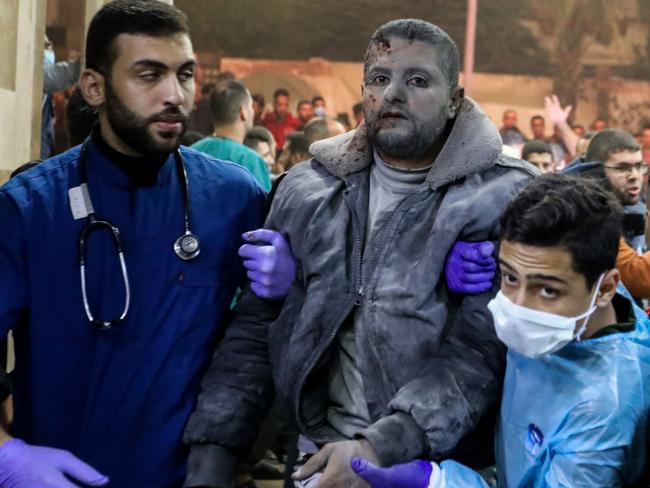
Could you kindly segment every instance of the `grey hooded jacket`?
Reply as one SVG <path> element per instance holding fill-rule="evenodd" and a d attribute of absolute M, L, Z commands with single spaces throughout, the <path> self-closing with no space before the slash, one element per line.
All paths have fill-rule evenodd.
<path fill-rule="evenodd" d="M 203 379 L 199 402 L 186 427 L 185 442 L 191 445 L 186 486 L 230 487 L 237 460 L 254 441 L 259 425 L 275 392 L 290 402 L 302 433 L 318 444 L 343 439 L 326 421 L 328 390 L 327 380 L 333 341 L 348 315 L 358 306 L 362 324 L 355 336 L 368 407 L 373 424 L 357 434 L 370 442 L 384 466 L 423 457 L 438 459 L 449 456 L 462 438 L 475 429 L 483 414 L 499 399 L 504 363 L 504 348 L 497 338 L 486 306 L 494 291 L 477 296 L 457 297 L 447 290 L 443 272 L 446 256 L 455 241 L 495 240 L 497 218 L 506 204 L 536 173 L 532 165 L 501 155 L 502 142 L 495 126 L 473 101 L 465 99 L 447 141 L 419 190 L 401 199 L 384 226 L 365 237 L 372 150 L 363 125 L 355 131 L 312 145 L 313 159 L 292 169 L 278 188 L 266 224 L 287 236 L 298 264 L 298 276 L 284 303 L 265 302 L 247 289 Z"/>

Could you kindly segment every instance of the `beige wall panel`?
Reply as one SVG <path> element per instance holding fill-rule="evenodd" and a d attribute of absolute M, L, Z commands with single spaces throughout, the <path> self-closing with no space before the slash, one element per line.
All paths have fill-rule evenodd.
<path fill-rule="evenodd" d="M 0 88 L 15 91 L 16 71 L 17 42 L 18 28 L 18 0 L 3 0 L 0 4 L 0 58 L 3 64 L 3 68 L 0 72 Z"/>
<path fill-rule="evenodd" d="M 40 148 L 40 115 L 42 95 L 42 58 L 44 25 L 46 4 L 45 0 L 21 0 L 16 2 L 15 11 L 11 5 L 15 0 L 2 0 L 2 14 L 13 11 L 13 19 L 0 14 L 0 32 L 5 31 L 2 35 L 16 38 L 12 54 L 0 49 L 0 59 L 4 70 L 13 73 L 14 81 L 13 86 L 0 88 L 0 105 L 3 109 L 0 113 L 0 125 L 3 129 L 0 133 L 0 154 L 4 154 L 0 161 L 0 180 L 10 170 L 38 155 Z M 14 34 L 6 34 L 13 29 Z"/>

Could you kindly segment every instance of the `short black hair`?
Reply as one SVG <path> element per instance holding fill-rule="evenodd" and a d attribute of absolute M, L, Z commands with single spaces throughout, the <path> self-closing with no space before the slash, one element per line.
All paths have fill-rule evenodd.
<path fill-rule="evenodd" d="M 295 131 L 295 132 L 288 134 L 286 140 L 287 144 L 286 144 L 290 151 L 295 154 L 299 153 L 302 154 L 309 154 L 309 148 L 310 144 L 304 132 L 300 131 Z"/>
<path fill-rule="evenodd" d="M 181 144 L 185 146 L 190 146 L 203 139 L 207 136 L 197 131 L 191 130 L 187 130 L 183 136 L 181 140 Z"/>
<path fill-rule="evenodd" d="M 215 83 L 206 83 L 202 85 L 201 90 L 201 94 L 204 96 L 208 96 L 214 87 L 215 85 Z"/>
<path fill-rule="evenodd" d="M 573 270 L 585 277 L 588 288 L 592 287 L 601 274 L 615 267 L 622 227 L 623 210 L 614 195 L 602 188 L 592 180 L 556 174 L 549 174 L 537 178 L 531 183 L 507 206 L 500 219 L 499 239 L 539 247 L 565 247 L 571 256 Z"/>
<path fill-rule="evenodd" d="M 260 142 L 265 142 L 271 147 L 273 147 L 274 143 L 273 135 L 269 130 L 262 126 L 257 125 L 251 128 L 247 133 L 245 138 L 243 142 L 246 146 L 256 150 Z"/>
<path fill-rule="evenodd" d="M 280 96 L 284 96 L 289 97 L 289 93 L 287 89 L 283 88 L 279 88 L 277 89 L 276 89 L 273 95 L 273 97 L 274 99 Z"/>
<path fill-rule="evenodd" d="M 39 159 L 35 159 L 23 164 L 19 166 L 11 172 L 9 179 L 10 177 L 10 179 L 39 165 L 39 164 L 43 161 Z"/>
<path fill-rule="evenodd" d="M 239 116 L 241 107 L 249 100 L 250 94 L 247 88 L 240 82 L 235 80 L 227 79 L 218 82 L 210 93 L 210 98 L 209 107 L 212 120 L 215 125 L 233 124 Z"/>
<path fill-rule="evenodd" d="M 257 93 L 255 94 L 253 94 L 252 97 L 253 101 L 264 107 L 266 103 L 263 94 Z"/>
<path fill-rule="evenodd" d="M 352 110 L 355 115 L 358 114 L 363 113 L 363 104 L 361 103 L 355 103 L 357 104 L 353 105 Z"/>
<path fill-rule="evenodd" d="M 540 120 L 545 121 L 545 118 L 541 115 L 537 114 L 537 115 L 532 116 L 530 120 L 532 125 L 532 122 L 535 120 Z"/>
<path fill-rule="evenodd" d="M 72 147 L 80 144 L 89 136 L 98 120 L 98 116 L 96 108 L 88 104 L 78 87 L 75 88 L 67 102 L 66 109 L 66 126 L 69 142 L 69 146 Z"/>
<path fill-rule="evenodd" d="M 522 150 L 522 159 L 527 160 L 529 155 L 533 153 L 540 153 L 538 154 L 548 153 L 552 155 L 552 151 L 550 145 L 544 141 L 539 139 L 535 139 L 525 143 Z"/>
<path fill-rule="evenodd" d="M 638 151 L 642 148 L 637 142 L 632 134 L 620 129 L 606 129 L 593 136 L 590 143 L 585 156 L 586 161 L 593 162 L 599 162 L 604 163 L 614 154 L 624 151 Z"/>
<path fill-rule="evenodd" d="M 115 40 L 120 34 L 137 34 L 155 37 L 164 37 L 181 33 L 189 35 L 187 16 L 176 7 L 157 0 L 114 0 L 103 6 L 94 16 L 89 27 L 86 41 L 85 54 L 85 61 L 86 67 L 95 70 L 108 76 L 118 55 Z"/>
<path fill-rule="evenodd" d="M 446 76 L 450 90 L 458 87 L 459 73 L 459 55 L 457 45 L 443 29 L 435 25 L 420 19 L 399 19 L 385 23 L 374 32 L 370 40 L 364 59 L 364 78 L 369 66 L 373 50 L 378 46 L 390 46 L 390 38 L 396 38 L 410 41 L 418 41 L 426 43 L 437 49 L 439 56 L 438 60 L 441 65 L 441 70 Z"/>
<path fill-rule="evenodd" d="M 321 102 L 325 103 L 325 101 L 323 97 L 319 95 L 317 95 L 313 97 L 311 101 L 312 105 L 315 105 L 317 101 L 323 101 Z"/>

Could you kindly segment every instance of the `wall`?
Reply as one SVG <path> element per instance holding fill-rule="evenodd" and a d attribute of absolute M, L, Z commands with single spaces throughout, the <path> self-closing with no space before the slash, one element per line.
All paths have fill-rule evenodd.
<path fill-rule="evenodd" d="M 40 140 L 32 135 L 40 133 L 40 121 L 42 74 L 43 37 L 45 18 L 46 0 L 1 0 L 0 5 L 0 58 L 4 71 L 0 79 L 0 128 L 0 152 L 3 156 L 0 160 L 0 182 L 6 180 L 12 169 L 25 162 L 38 157 Z"/>
<path fill-rule="evenodd" d="M 270 109 L 273 91 L 280 86 L 287 88 L 292 96 L 292 109 L 300 98 L 310 98 L 318 93 L 325 98 L 330 116 L 345 111 L 351 116 L 351 106 L 359 101 L 363 70 L 361 63 L 331 62 L 318 58 L 301 61 L 232 58 L 222 58 L 220 65 L 221 71 L 231 71 L 253 91 L 264 94 Z M 507 108 L 518 111 L 520 128 L 527 136 L 531 136 L 529 122 L 532 116 L 538 114 L 544 115 L 544 97 L 552 94 L 552 79 L 544 77 L 474 73 L 472 98 L 478 101 L 495 123 L 500 126 L 502 115 Z M 609 84 L 611 123 L 636 133 L 643 119 L 650 121 L 650 82 L 613 79 Z M 597 92 L 595 80 L 587 79 L 583 85 L 580 99 L 573 122 L 588 126 L 597 115 Z M 551 125 L 547 123 L 547 135 L 551 135 Z"/>

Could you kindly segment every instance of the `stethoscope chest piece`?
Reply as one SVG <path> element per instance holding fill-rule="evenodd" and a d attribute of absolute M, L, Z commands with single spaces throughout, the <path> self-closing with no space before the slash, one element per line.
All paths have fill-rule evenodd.
<path fill-rule="evenodd" d="M 177 239 L 174 244 L 174 251 L 179 258 L 183 260 L 191 260 L 197 257 L 200 252 L 200 243 L 198 237 L 190 232 L 186 232 Z"/>

